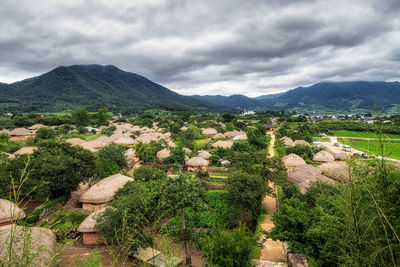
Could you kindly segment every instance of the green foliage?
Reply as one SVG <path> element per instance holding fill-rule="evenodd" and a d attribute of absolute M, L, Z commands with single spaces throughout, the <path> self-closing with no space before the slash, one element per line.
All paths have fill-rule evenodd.
<path fill-rule="evenodd" d="M 227 198 L 228 203 L 236 208 L 241 214 L 241 218 L 244 223 L 247 217 L 250 216 L 250 224 L 255 222 L 262 209 L 262 201 L 265 195 L 268 191 L 267 183 L 261 176 L 257 175 L 252 175 L 242 172 L 236 172 L 231 175 L 227 180 L 226 186 L 228 191 Z"/>
<path fill-rule="evenodd" d="M 50 210 L 52 210 L 55 205 L 65 202 L 67 200 L 67 196 L 62 196 L 52 200 L 47 200 L 42 204 L 34 209 L 26 218 L 24 221 L 25 224 L 29 226 L 33 226 L 40 218 L 42 216 L 45 214 L 48 214 Z"/>
<path fill-rule="evenodd" d="M 112 143 L 104 147 L 97 153 L 96 166 L 96 172 L 99 177 L 107 177 L 114 174 L 118 173 L 122 169 L 128 166 L 126 158 L 124 154 L 125 150 L 124 147 L 117 145 Z"/>
<path fill-rule="evenodd" d="M 263 149 L 267 149 L 269 144 L 269 137 L 266 136 L 266 130 L 265 126 L 261 125 L 258 125 L 257 128 L 253 129 L 254 128 L 249 128 L 247 132 L 248 138 L 248 143 L 257 150 Z"/>
<path fill-rule="evenodd" d="M 88 126 L 90 121 L 89 114 L 84 107 L 80 107 L 76 109 L 71 113 L 72 120 L 74 124 L 78 127 L 83 127 Z"/>
<path fill-rule="evenodd" d="M 184 152 L 182 145 L 181 147 L 180 145 L 175 148 L 170 148 L 171 154 L 170 156 L 164 159 L 164 163 L 169 164 L 174 164 L 179 166 L 180 165 L 184 164 L 185 160 L 185 150 Z"/>
<path fill-rule="evenodd" d="M 252 261 L 255 249 L 255 240 L 253 234 L 247 230 L 244 226 L 242 226 L 232 231 L 222 230 L 218 230 L 204 240 L 202 241 L 203 247 L 203 259 L 206 266 L 224 267 L 227 266 L 253 266 Z"/>
<path fill-rule="evenodd" d="M 142 166 L 142 167 L 135 169 L 134 175 L 135 181 L 146 182 L 156 180 L 161 180 L 166 178 L 167 176 L 167 172 L 158 168 L 152 167 Z"/>
<path fill-rule="evenodd" d="M 297 145 L 293 147 L 287 147 L 286 149 L 286 153 L 288 154 L 293 153 L 298 155 L 304 159 L 305 160 L 311 160 L 313 157 L 313 152 L 310 146 L 308 145 Z"/>
<path fill-rule="evenodd" d="M 97 113 L 95 117 L 96 124 L 100 126 L 108 126 L 109 123 L 108 122 L 109 117 L 107 113 L 109 111 L 105 108 L 100 108 Z"/>
<path fill-rule="evenodd" d="M 50 128 L 46 128 L 42 127 L 44 128 L 40 128 L 36 131 L 35 142 L 37 142 L 41 140 L 50 139 L 54 139 L 56 138 L 56 134 L 55 130 L 54 130 Z"/>
<path fill-rule="evenodd" d="M 161 150 L 162 150 L 162 144 L 157 142 L 156 142 L 153 141 L 148 144 L 142 143 L 141 142 L 136 146 L 135 151 L 135 152 L 139 159 L 143 161 L 145 163 L 151 163 L 155 162 L 155 157 L 157 152 Z"/>
<path fill-rule="evenodd" d="M 65 266 L 70 267 L 79 267 L 83 266 L 88 267 L 104 267 L 101 260 L 101 254 L 98 252 L 91 252 L 90 255 L 84 258 L 80 256 L 75 256 L 74 259 L 73 263 L 69 263 Z"/>

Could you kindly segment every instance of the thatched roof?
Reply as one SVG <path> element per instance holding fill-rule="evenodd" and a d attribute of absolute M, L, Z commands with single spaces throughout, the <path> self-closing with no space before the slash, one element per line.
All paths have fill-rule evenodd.
<path fill-rule="evenodd" d="M 113 142 L 121 138 L 128 137 L 130 136 L 125 134 L 120 133 L 116 133 L 114 132 L 111 136 L 107 137 L 108 140 L 112 142 Z"/>
<path fill-rule="evenodd" d="M 199 157 L 204 158 L 202 159 L 208 160 L 211 156 L 211 154 L 210 153 L 206 151 L 203 151 L 199 153 L 198 156 Z"/>
<path fill-rule="evenodd" d="M 236 130 L 232 131 L 225 132 L 225 136 L 230 139 L 234 138 L 236 136 L 241 135 L 241 132 L 240 132 Z"/>
<path fill-rule="evenodd" d="M 327 162 L 322 164 L 317 167 L 324 175 L 335 180 L 345 182 L 349 181 L 349 176 L 350 178 L 349 172 L 349 168 L 348 164 L 344 161 L 337 161 L 333 162 Z"/>
<path fill-rule="evenodd" d="M 280 139 L 284 142 L 284 143 L 286 147 L 291 146 L 293 146 L 293 140 L 289 137 L 285 136 Z"/>
<path fill-rule="evenodd" d="M 240 134 L 232 138 L 232 140 L 238 141 L 241 140 L 246 140 L 248 139 L 247 134 L 246 132 L 241 132 Z"/>
<path fill-rule="evenodd" d="M 20 226 L 12 225 L 1 228 L 0 232 L 0 244 L 2 245 L 0 248 L 0 258 L 4 260 L 4 265 L 9 266 L 8 258 L 5 256 L 9 253 L 5 248 L 10 246 L 10 242 L 12 242 L 12 251 L 11 255 L 14 255 L 12 261 L 16 261 L 22 257 L 24 253 L 29 253 L 34 256 L 30 265 L 28 266 L 42 267 L 54 265 L 51 262 L 56 252 L 56 238 L 54 233 L 50 229 L 36 227 L 32 227 L 27 230 Z M 28 244 L 29 248 L 26 247 Z"/>
<path fill-rule="evenodd" d="M 77 230 L 82 233 L 89 233 L 96 232 L 95 228 L 97 221 L 96 221 L 99 216 L 105 211 L 106 207 L 91 213 L 80 225 Z"/>
<path fill-rule="evenodd" d="M 47 128 L 48 126 L 41 124 L 35 124 L 31 126 L 27 129 L 32 130 L 36 130 L 42 128 Z"/>
<path fill-rule="evenodd" d="M 8 200 L 4 199 L 0 199 L 0 223 L 10 222 L 18 219 L 22 219 L 26 217 L 25 213 L 14 203 Z"/>
<path fill-rule="evenodd" d="M 189 127 L 183 126 L 179 129 L 182 131 L 185 131 L 189 129 L 187 128 Z"/>
<path fill-rule="evenodd" d="M 214 138 L 212 139 L 226 138 L 226 136 L 222 133 L 218 133 L 212 137 Z"/>
<path fill-rule="evenodd" d="M 186 165 L 189 166 L 196 167 L 203 166 L 207 166 L 209 165 L 209 161 L 204 159 L 201 157 L 194 157 L 190 159 L 185 162 Z"/>
<path fill-rule="evenodd" d="M 314 155 L 312 160 L 316 162 L 333 162 L 335 160 L 333 155 L 327 151 L 323 150 L 321 150 Z"/>
<path fill-rule="evenodd" d="M 15 152 L 11 155 L 11 158 L 15 158 L 16 156 L 25 155 L 30 155 L 34 153 L 34 151 L 38 148 L 34 147 L 24 147 L 20 149 Z"/>
<path fill-rule="evenodd" d="M 328 142 L 321 142 L 321 145 L 329 152 L 334 156 L 335 160 L 344 160 L 348 158 L 350 156 L 345 152 L 339 147 L 334 146 L 332 143 Z"/>
<path fill-rule="evenodd" d="M 66 142 L 67 142 L 74 146 L 83 144 L 84 142 L 85 144 L 85 141 L 79 138 L 70 138 L 72 139 L 67 139 Z"/>
<path fill-rule="evenodd" d="M 310 146 L 310 145 L 307 141 L 303 140 L 296 140 L 293 142 L 293 146 L 300 145 L 306 145 Z"/>
<path fill-rule="evenodd" d="M 306 162 L 299 156 L 296 154 L 292 153 L 288 155 L 287 155 L 282 158 L 282 161 L 286 167 L 287 168 L 299 167 L 298 166 L 306 165 Z"/>
<path fill-rule="evenodd" d="M 102 142 L 109 144 L 113 141 L 109 139 L 111 138 L 110 137 L 103 135 L 95 139 L 94 140 Z"/>
<path fill-rule="evenodd" d="M 192 150 L 186 147 L 184 147 L 183 150 L 184 150 L 186 154 L 191 154 L 192 152 Z"/>
<path fill-rule="evenodd" d="M 165 149 L 158 151 L 156 155 L 156 156 L 159 161 L 164 161 L 162 160 L 170 156 L 171 154 L 170 150 L 168 149 Z"/>
<path fill-rule="evenodd" d="M 232 147 L 233 143 L 233 141 L 229 140 L 225 141 L 219 140 L 221 141 L 218 141 L 213 144 L 212 145 L 213 148 L 222 147 L 220 148 L 228 149 Z"/>
<path fill-rule="evenodd" d="M 153 134 L 141 134 L 140 136 L 136 138 L 136 141 L 138 142 L 147 143 L 151 143 L 149 142 L 154 141 L 158 142 L 160 140 L 158 136 L 159 135 Z"/>
<path fill-rule="evenodd" d="M 202 134 L 206 136 L 212 136 L 217 134 L 218 133 L 217 130 L 216 130 L 213 128 L 207 128 L 202 130 Z"/>
<path fill-rule="evenodd" d="M 132 178 L 120 174 L 116 174 L 102 180 L 91 187 L 80 197 L 80 202 L 89 203 L 95 203 L 99 204 L 108 202 L 112 200 L 117 190 L 122 187 L 128 182 L 133 180 Z"/>
<path fill-rule="evenodd" d="M 6 129 L 2 129 L 1 131 L 0 129 L 0 134 L 3 133 L 11 134 L 10 133 L 10 131 Z"/>
<path fill-rule="evenodd" d="M 96 140 L 92 140 L 92 141 L 85 142 L 80 145 L 80 146 L 93 152 L 94 152 L 99 149 L 103 147 L 108 145 L 108 143 L 101 141 Z"/>
<path fill-rule="evenodd" d="M 305 193 L 312 182 L 320 181 L 329 182 L 333 183 L 333 180 L 330 179 L 322 174 L 320 170 L 311 165 L 306 164 L 295 168 L 290 172 L 288 174 L 288 178 L 296 183 L 299 187 L 301 192 Z"/>
<path fill-rule="evenodd" d="M 117 144 L 126 145 L 131 145 L 137 142 L 133 139 L 129 137 L 123 137 L 121 138 L 120 138 L 113 143 Z"/>
<path fill-rule="evenodd" d="M 13 130 L 8 134 L 11 136 L 24 136 L 33 135 L 33 133 L 27 129 L 25 128 L 17 128 Z"/>
<path fill-rule="evenodd" d="M 134 159 L 135 156 L 136 158 L 135 150 L 131 148 L 129 149 L 127 149 L 124 154 L 128 161 L 133 161 Z"/>
<path fill-rule="evenodd" d="M 176 144 L 174 142 L 170 141 L 167 143 L 169 147 L 174 148 L 176 148 Z"/>

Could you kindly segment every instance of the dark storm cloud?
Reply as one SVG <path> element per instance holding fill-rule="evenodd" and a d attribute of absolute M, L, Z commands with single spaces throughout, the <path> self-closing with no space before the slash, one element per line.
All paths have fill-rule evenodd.
<path fill-rule="evenodd" d="M 229 94 L 240 93 L 252 96 L 277 92 L 322 81 L 361 80 L 398 80 L 400 55 L 398 48 L 400 23 L 398 16 L 400 9 L 400 0 L 340 0 L 336 1 L 322 0 L 251 0 L 195 1 L 173 0 L 129 1 L 87 0 L 58 1 L 32 0 L 19 1 L 3 0 L 0 9 L 0 81 L 10 82 L 42 73 L 60 65 L 83 64 L 113 64 L 127 71 L 136 72 L 183 94 Z"/>

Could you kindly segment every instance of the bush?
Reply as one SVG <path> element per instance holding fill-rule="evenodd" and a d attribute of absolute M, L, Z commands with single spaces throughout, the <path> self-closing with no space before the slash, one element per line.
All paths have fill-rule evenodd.
<path fill-rule="evenodd" d="M 35 140 L 33 141 L 38 142 L 39 140 L 50 139 L 55 139 L 56 137 L 56 133 L 53 129 L 49 128 L 39 128 L 36 132 Z"/>
<path fill-rule="evenodd" d="M 96 172 L 99 177 L 107 177 L 114 174 L 118 173 L 122 169 L 128 167 L 126 158 L 124 154 L 125 150 L 122 146 L 119 146 L 115 144 L 111 144 L 104 147 L 97 153 L 96 166 Z"/>
<path fill-rule="evenodd" d="M 208 237 L 201 241 L 203 249 L 203 259 L 206 266 L 222 267 L 229 266 L 252 266 L 252 260 L 255 249 L 255 240 L 253 234 L 247 230 L 244 226 L 241 226 L 231 232 L 227 230 L 218 230 Z"/>
<path fill-rule="evenodd" d="M 167 172 L 158 168 L 152 167 L 148 167 L 144 166 L 139 168 L 138 168 L 135 170 L 134 175 L 135 181 L 147 182 L 153 180 L 161 180 L 167 177 Z"/>
<path fill-rule="evenodd" d="M 305 160 L 312 160 L 313 155 L 312 148 L 308 145 L 297 145 L 293 147 L 287 147 L 286 149 L 286 153 L 288 154 L 293 153 L 298 155 L 304 159 Z"/>
<path fill-rule="evenodd" d="M 61 197 L 51 200 L 49 200 L 37 207 L 28 215 L 24 221 L 28 226 L 32 226 L 42 217 L 51 212 L 54 207 L 54 206 L 67 200 L 67 196 L 61 196 Z"/>

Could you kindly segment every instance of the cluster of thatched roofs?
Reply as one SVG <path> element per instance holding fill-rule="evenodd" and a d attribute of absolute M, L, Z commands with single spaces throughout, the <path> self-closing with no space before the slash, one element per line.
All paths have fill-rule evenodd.
<path fill-rule="evenodd" d="M 312 161 L 323 163 L 315 167 L 305 162 L 301 157 L 296 154 L 292 153 L 283 157 L 282 160 L 288 171 L 288 178 L 296 183 L 299 187 L 302 193 L 305 193 L 312 182 L 321 181 L 333 183 L 336 181 L 348 181 L 349 177 L 348 165 L 344 162 L 338 160 L 342 159 L 341 154 L 343 152 L 335 150 L 330 147 L 330 143 L 326 143 L 324 147 L 329 149 L 322 150 L 316 153 L 313 157 Z M 305 145 L 309 145 L 305 140 L 297 140 L 293 142 L 289 137 L 284 137 L 280 139 L 285 143 L 286 146 L 295 146 L 299 144 Z"/>

